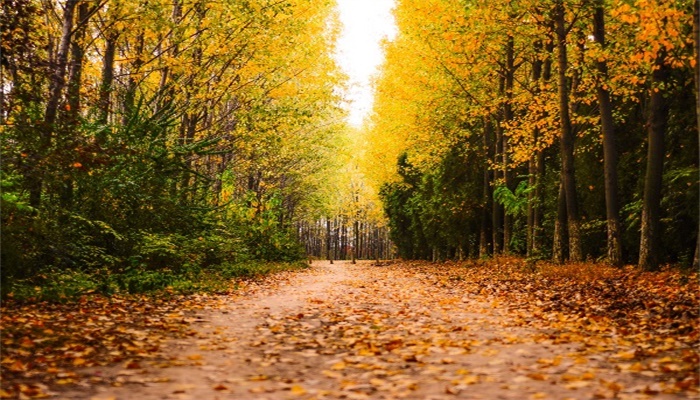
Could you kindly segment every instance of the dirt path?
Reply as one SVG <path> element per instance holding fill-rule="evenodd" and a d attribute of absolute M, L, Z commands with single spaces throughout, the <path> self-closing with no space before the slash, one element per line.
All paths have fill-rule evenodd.
<path fill-rule="evenodd" d="M 285 284 L 213 306 L 195 316 L 197 332 L 191 339 L 174 341 L 167 346 L 165 359 L 105 369 L 90 369 L 90 373 L 104 381 L 112 382 L 112 386 L 87 387 L 63 394 L 69 398 L 120 399 L 383 399 L 407 398 L 416 399 L 528 399 L 648 398 L 689 398 L 685 395 L 661 393 L 663 383 L 609 361 L 616 349 L 592 352 L 589 347 L 575 341 L 562 340 L 560 334 L 522 326 L 511 318 L 508 308 L 485 296 L 465 295 L 453 289 L 436 287 L 400 268 L 344 263 L 331 264 L 318 262 L 308 271 L 296 274 Z"/>

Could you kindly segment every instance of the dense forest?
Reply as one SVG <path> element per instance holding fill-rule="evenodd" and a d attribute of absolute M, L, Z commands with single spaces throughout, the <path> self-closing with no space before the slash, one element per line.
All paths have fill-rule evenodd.
<path fill-rule="evenodd" d="M 397 39 L 385 43 L 386 59 L 377 76 L 374 110 L 360 130 L 348 125 L 341 91 L 347 81 L 332 53 L 340 29 L 334 1 L 74 0 L 10 0 L 2 4 L 1 106 L 2 146 L 2 272 L 3 294 L 19 282 L 29 288 L 85 279 L 106 292 L 172 286 L 172 276 L 255 261 L 294 261 L 310 257 L 335 259 L 392 258 L 444 260 L 510 254 L 557 261 L 606 260 L 611 264 L 638 263 L 651 271 L 664 263 L 697 264 L 699 211 L 697 73 L 697 4 L 689 1 L 480 1 L 406 0 L 396 2 Z"/>
<path fill-rule="evenodd" d="M 605 260 L 614 265 L 632 262 L 652 271 L 664 263 L 698 264 L 698 105 L 697 101 L 698 2 L 669 0 L 651 1 L 484 1 L 401 0 L 395 10 L 399 33 L 397 39 L 386 44 L 386 59 L 377 80 L 377 98 L 366 135 L 367 174 L 376 176 L 393 238 L 402 258 L 439 259 L 481 257 L 507 253 L 557 261 Z"/>
<path fill-rule="evenodd" d="M 345 82 L 331 51 L 339 28 L 332 1 L 134 1 L 130 0 L 68 1 L 14 0 L 2 2 L 2 113 L 2 281 L 5 286 L 24 280 L 42 286 L 46 277 L 64 274 L 134 275 L 134 279 L 114 283 L 124 288 L 136 282 L 168 280 L 170 274 L 250 260 L 290 261 L 304 258 L 303 247 L 297 238 L 296 223 L 330 214 L 329 177 L 341 167 L 347 135 L 339 89 Z"/>

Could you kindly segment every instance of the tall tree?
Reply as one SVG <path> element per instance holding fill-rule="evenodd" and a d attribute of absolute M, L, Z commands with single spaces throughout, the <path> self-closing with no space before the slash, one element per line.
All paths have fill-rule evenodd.
<path fill-rule="evenodd" d="M 567 38 L 569 29 L 566 18 L 566 11 L 563 0 L 556 0 L 554 8 L 554 17 L 558 58 L 558 85 L 560 132 L 560 145 L 562 165 L 561 172 L 561 179 L 566 205 L 569 245 L 569 257 L 571 261 L 583 261 L 580 220 L 575 178 L 574 155 L 574 135 L 571 122 L 569 102 L 569 85 L 567 74 L 569 65 L 567 54 Z"/>
<path fill-rule="evenodd" d="M 668 121 L 669 105 L 665 87 L 668 83 L 670 76 L 670 68 L 667 64 L 666 53 L 662 50 L 657 54 L 654 64 L 651 83 L 651 90 L 647 123 L 647 156 L 646 171 L 644 181 L 644 192 L 641 225 L 641 234 L 639 264 L 644 270 L 657 270 L 660 262 L 661 218 L 661 206 L 663 171 L 665 152 L 665 134 Z"/>
<path fill-rule="evenodd" d="M 61 36 L 58 49 L 51 67 L 48 94 L 44 116 L 43 127 L 40 131 L 41 138 L 38 153 L 32 155 L 33 160 L 32 171 L 29 176 L 30 205 L 36 208 L 40 206 L 46 167 L 41 167 L 42 159 L 46 157 L 55 135 L 58 110 L 66 83 L 66 76 L 68 60 L 71 44 L 71 39 L 73 35 L 74 16 L 79 0 L 67 0 L 63 7 L 62 25 Z"/>
<path fill-rule="evenodd" d="M 596 87 L 603 141 L 606 209 L 607 227 L 607 250 L 608 262 L 619 267 L 622 263 L 622 252 L 621 229 L 619 217 L 619 206 L 617 174 L 617 162 L 618 158 L 616 144 L 616 136 L 613 115 L 613 108 L 608 87 L 609 85 L 608 69 L 606 60 L 605 15 L 604 0 L 597 0 L 594 10 L 594 40 L 599 44 L 601 52 L 596 63 L 598 78 Z"/>

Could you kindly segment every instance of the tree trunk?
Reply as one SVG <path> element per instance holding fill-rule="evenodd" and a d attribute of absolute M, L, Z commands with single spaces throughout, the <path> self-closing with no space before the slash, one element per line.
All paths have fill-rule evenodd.
<path fill-rule="evenodd" d="M 69 74 L 66 93 L 67 105 L 68 105 L 66 115 L 68 120 L 68 124 L 73 126 L 77 124 L 77 120 L 80 112 L 80 87 L 82 79 L 82 67 L 84 55 L 84 40 L 86 29 L 86 20 L 88 17 L 88 4 L 83 2 L 78 5 L 77 24 L 71 43 L 71 50 L 69 66 Z"/>
<path fill-rule="evenodd" d="M 49 86 L 49 91 L 44 118 L 44 126 L 40 133 L 40 141 L 39 154 L 31 157 L 36 164 L 40 164 L 42 159 L 51 146 L 53 136 L 55 132 L 55 124 L 57 116 L 59 103 L 61 99 L 63 90 L 66 84 L 65 80 L 68 58 L 73 30 L 74 13 L 79 0 L 67 0 L 64 5 L 64 10 L 61 39 L 51 74 Z M 41 195 L 43 184 L 42 174 L 38 165 L 34 165 L 28 176 L 29 200 L 31 206 L 37 208 L 41 205 Z"/>
<path fill-rule="evenodd" d="M 582 247 L 580 233 L 580 222 L 577 199 L 574 164 L 574 136 L 570 117 L 568 84 L 566 75 L 568 67 L 566 38 L 567 34 L 564 5 L 562 0 L 558 0 L 555 7 L 555 26 L 557 39 L 558 59 L 558 88 L 560 119 L 560 145 L 562 162 L 561 179 L 563 184 L 566 201 L 568 233 L 569 239 L 569 257 L 571 261 L 583 261 Z"/>
<path fill-rule="evenodd" d="M 108 124 L 111 102 L 110 100 L 113 86 L 114 76 L 114 68 L 116 49 L 116 43 L 118 35 L 112 32 L 107 32 L 105 39 L 105 47 L 103 59 L 103 67 L 99 92 L 98 107 L 99 111 L 98 122 L 101 124 Z M 96 139 L 99 145 L 105 143 L 106 137 L 103 130 L 99 130 Z"/>
<path fill-rule="evenodd" d="M 607 250 L 608 262 L 613 266 L 622 266 L 622 252 L 621 229 L 619 217 L 619 207 L 617 175 L 617 162 L 618 158 L 616 146 L 616 134 L 614 129 L 613 108 L 607 87 L 608 75 L 607 63 L 604 59 L 600 59 L 595 63 L 598 71 L 597 94 L 601 119 L 601 126 L 603 138 L 605 192 L 607 225 Z M 606 46 L 605 37 L 604 0 L 597 0 L 594 18 L 594 39 L 600 45 L 603 50 Z"/>
<path fill-rule="evenodd" d="M 493 200 L 492 214 L 493 254 L 497 255 L 501 253 L 503 249 L 504 235 L 503 236 L 504 212 L 504 207 Z M 499 163 L 503 147 L 503 138 L 502 131 L 498 125 L 498 121 L 495 122 L 495 145 L 493 161 L 494 160 L 493 182 L 497 182 L 501 174 L 499 172 Z"/>
<path fill-rule="evenodd" d="M 560 181 L 558 197 L 557 219 L 555 220 L 553 250 L 553 261 L 560 264 L 564 262 L 566 258 L 565 250 L 566 244 L 567 219 L 566 198 L 563 182 Z"/>
<path fill-rule="evenodd" d="M 531 190 L 528 195 L 527 210 L 527 229 L 526 233 L 527 237 L 526 254 L 527 257 L 531 257 L 535 254 L 537 230 L 535 223 L 537 220 L 536 216 L 537 210 L 540 206 L 537 196 L 536 190 Z M 528 186 L 531 188 L 537 188 L 540 178 L 538 175 L 539 170 L 538 165 L 539 155 L 541 151 L 535 150 L 530 158 L 528 162 Z M 540 57 L 543 46 L 541 41 L 537 40 L 534 45 L 534 50 L 535 56 L 533 61 L 532 74 L 533 83 L 538 86 L 542 75 L 543 61 Z M 539 136 L 539 129 L 535 126 L 532 131 L 532 144 L 536 149 Z M 535 86 L 535 94 L 539 93 L 539 87 Z"/>
<path fill-rule="evenodd" d="M 330 264 L 333 264 L 333 256 L 331 250 L 332 249 L 331 242 L 332 242 L 331 237 L 331 221 L 330 217 L 327 217 L 326 222 L 326 254 Z"/>
<path fill-rule="evenodd" d="M 544 216 L 544 189 L 542 181 L 545 174 L 545 158 L 544 149 L 536 151 L 535 162 L 536 176 L 533 194 L 535 205 L 533 219 L 533 225 L 532 254 L 537 255 L 541 252 L 543 237 L 542 239 Z M 554 40 L 551 33 L 547 34 L 548 39 L 545 43 L 544 48 L 546 56 L 543 62 L 542 67 L 541 79 L 544 85 L 548 84 L 551 78 L 552 73 L 552 57 L 554 50 Z M 547 118 L 548 114 L 546 111 L 542 116 L 543 119 Z M 550 25 L 550 31 L 552 30 Z"/>
<path fill-rule="evenodd" d="M 650 98 L 647 126 L 648 138 L 647 159 L 641 227 L 640 254 L 639 263 L 644 270 L 657 270 L 660 262 L 660 218 L 661 211 L 660 207 L 665 149 L 664 139 L 669 113 L 669 104 L 665 97 L 664 87 L 668 80 L 670 73 L 670 69 L 665 62 L 666 55 L 662 50 L 657 56 L 655 63 L 655 69 L 652 73 L 652 88 Z"/>
<path fill-rule="evenodd" d="M 359 247 L 359 223 L 356 219 L 354 222 L 353 229 L 353 247 L 351 253 L 352 263 L 355 264 L 356 262 L 356 252 L 358 251 Z"/>
<path fill-rule="evenodd" d="M 492 236 L 492 222 L 491 217 L 493 205 L 493 198 L 491 186 L 492 183 L 491 174 L 488 161 L 491 155 L 491 146 L 492 126 L 486 117 L 484 121 L 483 148 L 483 176 L 482 199 L 482 205 L 483 209 L 480 233 L 479 248 L 479 257 L 482 258 L 488 257 L 490 253 L 490 247 Z"/>
<path fill-rule="evenodd" d="M 61 95 L 66 83 L 65 78 L 69 53 L 73 31 L 74 12 L 79 0 L 67 0 L 64 6 L 64 13 L 61 39 L 56 59 L 56 64 L 52 72 L 49 88 L 49 95 L 46 108 L 44 122 L 47 128 L 42 133 L 42 145 L 47 148 L 50 146 L 56 120 L 59 103 L 61 99 Z"/>
<path fill-rule="evenodd" d="M 125 126 L 131 117 L 132 117 L 135 110 L 136 100 L 136 91 L 138 83 L 135 77 L 140 70 L 143 63 L 142 57 L 145 44 L 144 41 L 144 33 L 142 28 L 136 36 L 136 42 L 134 54 L 132 57 L 133 61 L 131 62 L 129 78 L 128 77 L 123 103 L 123 115 L 122 122 Z"/>
<path fill-rule="evenodd" d="M 84 53 L 84 44 L 87 22 L 89 15 L 88 3 L 82 2 L 77 7 L 78 11 L 77 16 L 76 27 L 71 44 L 68 79 L 66 86 L 66 98 L 65 125 L 61 130 L 65 130 L 61 135 L 62 142 L 59 147 L 63 151 L 71 151 L 75 144 L 76 136 L 78 129 L 81 105 L 80 96 L 80 90 L 82 82 L 82 77 Z M 60 191 L 60 203 L 63 208 L 68 209 L 72 208 L 73 198 L 74 184 L 70 171 L 64 170 Z"/>

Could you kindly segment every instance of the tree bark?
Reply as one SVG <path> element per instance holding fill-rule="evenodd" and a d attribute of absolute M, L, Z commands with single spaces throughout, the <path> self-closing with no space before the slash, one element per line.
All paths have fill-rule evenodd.
<path fill-rule="evenodd" d="M 539 184 L 540 177 L 538 174 L 539 170 L 538 165 L 540 150 L 535 150 L 528 161 L 528 186 L 534 189 L 529 192 L 527 206 L 527 229 L 526 234 L 527 238 L 526 253 L 526 257 L 531 257 L 535 254 L 538 230 L 535 224 L 537 220 L 536 215 L 537 211 L 540 206 L 537 196 L 536 188 Z M 541 41 L 537 40 L 534 44 L 534 50 L 535 56 L 533 61 L 532 74 L 533 84 L 538 85 L 542 75 L 543 61 L 540 57 L 543 46 Z M 539 136 L 539 129 L 535 126 L 532 131 L 532 143 L 536 149 Z M 539 92 L 539 88 L 537 85 L 534 89 L 536 96 Z"/>
<path fill-rule="evenodd" d="M 553 262 L 561 264 L 566 260 L 566 246 L 567 218 L 566 197 L 563 182 L 560 182 L 558 196 L 557 220 L 555 220 L 553 250 Z"/>
<path fill-rule="evenodd" d="M 493 205 L 493 198 L 491 186 L 492 184 L 491 173 L 488 162 L 491 154 L 492 132 L 492 126 L 486 117 L 484 121 L 483 148 L 483 176 L 482 199 L 482 205 L 483 209 L 480 233 L 479 248 L 479 257 L 482 258 L 488 257 L 491 252 L 490 246 L 492 238 L 492 221 L 491 217 Z"/>
<path fill-rule="evenodd" d="M 80 90 L 82 82 L 83 62 L 85 50 L 84 45 L 87 21 L 89 17 L 90 11 L 86 2 L 81 2 L 77 7 L 78 12 L 77 15 L 76 26 L 71 43 L 70 59 L 68 63 L 68 79 L 66 87 L 66 106 L 64 126 L 60 129 L 64 130 L 61 135 L 62 142 L 59 148 L 64 151 L 69 151 L 74 147 L 79 123 L 81 105 Z M 64 171 L 60 191 L 60 203 L 63 208 L 68 209 L 72 207 L 73 199 L 74 183 L 70 171 Z"/>
<path fill-rule="evenodd" d="M 647 124 L 648 141 L 647 148 L 647 165 L 646 169 L 642 215 L 639 265 L 645 270 L 653 271 L 658 269 L 660 261 L 660 225 L 661 211 L 660 207 L 665 149 L 664 137 L 669 115 L 669 104 L 665 97 L 665 91 L 663 87 L 668 81 L 670 73 L 670 68 L 665 62 L 666 54 L 662 50 L 657 56 L 655 62 L 655 68 L 652 74 L 651 91 Z"/>
<path fill-rule="evenodd" d="M 332 246 L 331 245 L 331 221 L 330 217 L 326 217 L 326 254 L 330 264 L 333 264 L 333 256 L 331 250 Z"/>
<path fill-rule="evenodd" d="M 73 25 L 75 9 L 80 0 L 67 0 L 64 6 L 64 14 L 63 19 L 62 34 L 54 68 L 51 77 L 49 88 L 49 95 L 46 108 L 44 122 L 47 128 L 42 133 L 42 144 L 47 148 L 50 146 L 56 120 L 58 108 L 62 93 L 66 83 L 65 78 L 72 35 L 73 35 Z"/>
<path fill-rule="evenodd" d="M 351 252 L 351 260 L 353 264 L 356 264 L 356 252 L 358 251 L 359 247 L 359 222 L 355 219 L 353 226 L 353 246 Z"/>
<path fill-rule="evenodd" d="M 601 126 L 603 138 L 604 171 L 607 227 L 607 252 L 608 262 L 613 266 L 622 266 L 622 252 L 621 229 L 619 217 L 619 208 L 617 166 L 618 158 L 616 146 L 616 134 L 614 129 L 613 108 L 609 92 L 607 88 L 608 72 L 607 62 L 603 59 L 599 59 L 596 63 L 598 73 L 597 90 L 597 95 L 601 120 Z M 606 46 L 605 37 L 604 0 L 597 0 L 594 17 L 594 38 L 604 51 Z"/>
<path fill-rule="evenodd" d="M 123 103 L 123 114 L 122 123 L 126 125 L 130 117 L 132 117 L 135 110 L 136 100 L 136 91 L 138 83 L 135 77 L 140 70 L 143 64 L 142 56 L 145 44 L 144 41 L 144 33 L 142 28 L 137 35 L 135 41 L 136 41 L 134 53 L 130 68 L 130 74 L 127 83 Z"/>
<path fill-rule="evenodd" d="M 569 260 L 574 261 L 583 261 L 582 247 L 580 233 L 580 225 L 575 178 L 574 157 L 574 137 L 570 115 L 568 82 L 566 74 L 568 69 L 567 48 L 567 32 L 563 0 L 558 0 L 555 6 L 555 28 L 557 40 L 558 60 L 558 88 L 560 119 L 560 145 L 562 162 L 561 181 L 564 187 L 566 202 L 569 243 Z"/>
<path fill-rule="evenodd" d="M 544 189 L 542 181 L 545 174 L 545 157 L 544 150 L 537 150 L 535 158 L 535 166 L 536 172 L 535 187 L 533 193 L 535 205 L 534 209 L 533 222 L 532 254 L 537 255 L 541 252 L 543 237 L 542 239 L 544 216 Z M 552 75 L 552 69 L 554 46 L 554 40 L 551 33 L 553 29 L 550 22 L 548 28 L 547 40 L 544 45 L 546 57 L 542 64 L 541 80 L 544 85 L 548 84 Z M 548 114 L 546 111 L 541 118 L 546 119 Z"/>
<path fill-rule="evenodd" d="M 504 207 L 493 200 L 492 215 L 493 255 L 499 255 L 503 251 L 504 235 L 503 224 L 504 226 Z M 503 138 L 502 131 L 498 124 L 499 124 L 497 120 L 495 123 L 495 139 L 493 161 L 494 161 L 493 182 L 497 182 L 501 175 L 499 166 L 503 147 Z"/>
<path fill-rule="evenodd" d="M 115 60 L 117 35 L 112 32 L 107 32 L 105 39 L 105 47 L 103 59 L 103 64 L 98 103 L 99 114 L 98 119 L 98 123 L 103 124 L 108 124 L 111 102 L 110 100 L 113 86 L 114 76 L 114 66 Z M 102 129 L 100 130 L 96 138 L 99 145 L 104 143 L 106 139 Z"/>

